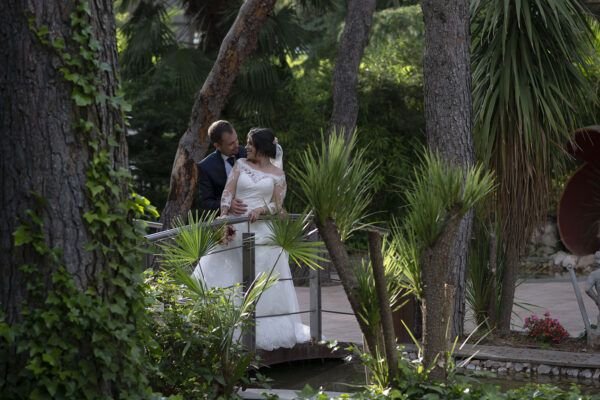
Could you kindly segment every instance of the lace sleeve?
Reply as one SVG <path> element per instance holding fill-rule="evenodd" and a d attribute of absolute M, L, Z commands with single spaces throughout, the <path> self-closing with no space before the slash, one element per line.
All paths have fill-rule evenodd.
<path fill-rule="evenodd" d="M 274 187 L 273 194 L 271 201 L 268 205 L 269 212 L 272 214 L 275 214 L 279 212 L 283 209 L 283 203 L 286 195 L 287 189 L 287 185 L 285 175 L 281 175 L 280 177 L 276 178 Z"/>
<path fill-rule="evenodd" d="M 222 194 L 220 206 L 220 215 L 227 215 L 232 201 L 235 196 L 237 183 L 240 174 L 240 170 L 236 162 L 228 177 Z"/>

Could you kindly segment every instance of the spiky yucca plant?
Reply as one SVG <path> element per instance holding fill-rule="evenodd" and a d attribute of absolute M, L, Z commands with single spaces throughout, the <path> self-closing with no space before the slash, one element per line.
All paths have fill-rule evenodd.
<path fill-rule="evenodd" d="M 329 253 L 333 265 L 337 271 L 353 311 L 369 348 L 374 350 L 377 346 L 377 340 L 368 324 L 359 316 L 361 311 L 360 286 L 344 242 L 353 232 L 366 224 L 367 209 L 373 197 L 374 181 L 373 177 L 374 165 L 364 158 L 364 149 L 356 149 L 356 134 L 350 135 L 347 141 L 343 134 L 333 131 L 327 139 L 323 137 L 319 147 L 308 149 L 299 157 L 299 163 L 291 166 L 291 175 L 300 189 L 298 193 L 314 212 L 316 225 Z"/>
<path fill-rule="evenodd" d="M 421 274 L 423 318 L 424 358 L 426 367 L 433 367 L 437 357 L 447 352 L 449 322 L 452 315 L 455 291 L 451 255 L 461 219 L 468 211 L 492 192 L 493 188 L 492 174 L 485 171 L 481 165 L 470 167 L 466 170 L 460 167 L 448 165 L 437 154 L 425 153 L 421 167 L 415 172 L 415 178 L 406 194 L 408 213 L 403 226 L 407 236 L 416 247 Z"/>
<path fill-rule="evenodd" d="M 269 244 L 281 247 L 282 251 L 287 252 L 290 260 L 298 265 L 304 265 L 314 269 L 318 269 L 322 267 L 318 263 L 326 260 L 321 256 L 323 248 L 323 242 L 316 240 L 307 240 L 308 237 L 314 233 L 310 228 L 312 221 L 312 215 L 306 211 L 301 217 L 294 219 L 290 219 L 283 216 L 273 218 L 268 222 L 271 232 L 268 238 Z"/>
<path fill-rule="evenodd" d="M 308 149 L 301 155 L 299 163 L 291 168 L 291 174 L 300 187 L 299 196 L 304 198 L 314 211 L 316 218 L 322 223 L 329 219 L 334 220 L 343 242 L 356 230 L 365 226 L 365 220 L 367 216 L 367 209 L 373 198 L 375 163 L 366 160 L 365 149 L 357 149 L 356 134 L 351 135 L 347 141 L 340 132 L 333 132 L 328 139 L 321 139 L 320 148 Z"/>
<path fill-rule="evenodd" d="M 501 241 L 504 245 L 505 265 L 499 326 L 504 331 L 509 330 L 519 256 L 534 226 L 541 221 L 547 211 L 552 173 L 561 167 L 564 156 L 561 147 L 569 138 L 569 134 L 578 124 L 577 117 L 586 106 L 590 87 L 585 74 L 585 67 L 592 52 L 593 35 L 586 12 L 579 0 L 476 0 L 472 2 L 473 84 L 473 107 L 475 114 L 475 140 L 478 156 L 497 176 L 498 188 L 491 217 L 500 223 Z"/>
<path fill-rule="evenodd" d="M 405 295 L 413 295 L 418 299 L 422 298 L 423 290 L 419 264 L 419 254 L 414 235 L 410 230 L 406 230 L 396 221 L 394 221 L 391 228 L 391 233 L 384 245 L 384 264 L 389 266 L 387 268 L 398 270 L 399 277 L 398 284 L 403 291 Z"/>
<path fill-rule="evenodd" d="M 422 297 L 422 284 L 418 250 L 414 243 L 414 239 L 401 226 L 397 221 L 393 221 L 389 233 L 384 238 L 382 245 L 383 263 L 391 309 L 396 311 L 406 304 L 406 296 L 414 296 L 419 299 Z M 359 285 L 359 294 L 361 306 L 361 310 L 358 316 L 372 329 L 374 335 L 379 335 L 378 329 L 381 319 L 372 268 L 370 263 L 362 262 L 355 270 Z"/>

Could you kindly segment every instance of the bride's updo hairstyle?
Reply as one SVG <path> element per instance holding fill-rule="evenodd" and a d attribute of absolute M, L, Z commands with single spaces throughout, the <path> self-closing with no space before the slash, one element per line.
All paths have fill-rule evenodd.
<path fill-rule="evenodd" d="M 253 128 L 248 132 L 248 136 L 251 140 L 252 144 L 256 150 L 256 152 L 270 158 L 276 158 L 276 151 L 275 136 L 272 130 L 267 128 Z"/>

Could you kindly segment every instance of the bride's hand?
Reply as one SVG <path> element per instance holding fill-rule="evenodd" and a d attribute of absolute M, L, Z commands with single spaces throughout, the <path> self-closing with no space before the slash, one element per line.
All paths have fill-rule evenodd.
<path fill-rule="evenodd" d="M 261 208 L 258 208 L 251 210 L 249 214 L 248 213 L 249 221 L 251 222 L 255 222 L 263 212 L 263 209 Z"/>

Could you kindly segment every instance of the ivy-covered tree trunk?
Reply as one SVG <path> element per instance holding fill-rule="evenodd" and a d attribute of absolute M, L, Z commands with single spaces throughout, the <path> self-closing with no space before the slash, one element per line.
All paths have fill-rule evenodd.
<path fill-rule="evenodd" d="M 347 5 L 347 11 L 344 28 L 339 44 L 333 76 L 333 108 L 330 123 L 330 129 L 337 129 L 344 132 L 347 138 L 355 129 L 359 110 L 357 88 L 360 63 L 365 49 L 367 45 L 376 4 L 376 0 L 348 0 Z"/>
<path fill-rule="evenodd" d="M 79 48 L 69 45 L 69 38 L 75 34 L 68 21 L 77 3 L 71 2 L 61 6 L 57 3 L 42 1 L 17 1 L 7 0 L 0 5 L 2 39 L 4 43 L 0 52 L 4 73 L 0 75 L 0 87 L 3 92 L 0 115 L 1 127 L 1 155 L 2 190 L 0 194 L 0 208 L 2 248 L 12 250 L 0 252 L 3 279 L 0 288 L 2 303 L 8 322 L 18 321 L 26 290 L 23 276 L 19 271 L 20 265 L 42 261 L 31 248 L 14 246 L 13 234 L 23 222 L 29 220 L 27 210 L 38 212 L 43 224 L 42 233 L 45 243 L 51 248 L 61 249 L 61 260 L 68 272 L 74 276 L 78 287 L 83 289 L 94 283 L 96 275 L 106 267 L 102 251 L 82 251 L 91 238 L 83 214 L 92 209 L 92 198 L 86 196 L 87 172 L 93 156 L 88 145 L 88 138 L 76 129 L 80 119 L 93 121 L 102 132 L 96 138 L 106 142 L 110 138 L 118 143 L 107 155 L 113 165 L 126 166 L 126 144 L 121 113 L 105 104 L 82 110 L 73 101 L 73 87 L 62 75 L 59 69 L 63 63 L 59 52 L 69 53 L 80 52 Z M 99 45 L 100 58 L 109 68 L 101 75 L 103 92 L 112 97 L 117 91 L 115 29 L 111 0 L 95 2 L 89 22 Z M 41 40 L 63 40 L 68 46 L 63 50 L 56 50 L 50 43 L 44 44 Z M 35 31 L 43 32 L 48 29 L 49 39 L 37 39 Z M 44 268 L 37 273 L 49 277 L 53 268 Z"/>
<path fill-rule="evenodd" d="M 145 379 L 131 358 L 131 352 L 141 352 L 141 347 L 134 343 L 138 329 L 134 308 L 143 303 L 136 298 L 138 278 L 133 273 L 138 259 L 134 254 L 135 233 L 128 221 L 128 186 L 126 178 L 127 156 L 124 125 L 117 90 L 117 54 L 112 0 L 79 1 L 5 0 L 0 3 L 0 70 L 0 221 L 0 277 L 0 398 L 89 398 L 88 394 L 113 398 L 143 390 Z"/>
<path fill-rule="evenodd" d="M 276 0 L 247 0 L 242 5 L 236 19 L 222 43 L 218 56 L 207 78 L 197 95 L 191 113 L 189 127 L 180 139 L 171 173 L 169 193 L 166 205 L 162 212 L 161 221 L 167 228 L 175 217 L 184 215 L 192 206 L 193 200 L 196 195 L 198 175 L 196 164 L 204 157 L 210 144 L 207 132 L 211 123 L 218 119 L 230 93 L 231 89 L 243 63 L 252 53 L 256 47 L 259 34 L 268 17 L 272 13 Z"/>
<path fill-rule="evenodd" d="M 470 166 L 475 162 L 471 129 L 472 125 L 472 116 L 470 56 L 469 0 L 453 0 L 443 1 L 425 0 L 421 2 L 425 25 L 424 79 L 426 130 L 428 146 L 440 154 L 442 158 L 454 165 Z M 452 336 L 462 335 L 463 331 L 465 311 L 465 294 L 467 258 L 473 215 L 469 211 L 461 222 L 453 246 L 451 284 L 457 290 L 454 296 L 453 319 L 451 332 Z"/>

